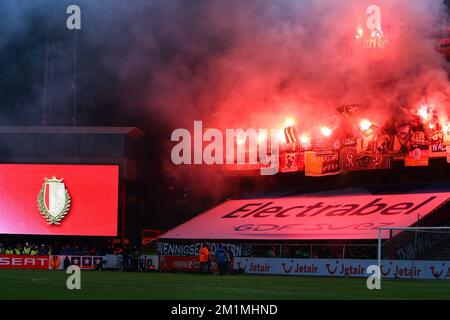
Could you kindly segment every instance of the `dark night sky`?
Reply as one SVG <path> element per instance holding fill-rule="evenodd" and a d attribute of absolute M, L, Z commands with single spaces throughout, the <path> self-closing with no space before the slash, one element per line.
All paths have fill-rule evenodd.
<path fill-rule="evenodd" d="M 51 110 L 49 125 L 71 124 L 72 113 L 73 47 L 74 32 L 77 33 L 77 45 L 78 125 L 138 126 L 145 130 L 156 129 L 163 120 L 149 110 L 155 108 L 151 99 L 156 71 L 171 63 L 171 59 L 181 54 L 173 34 L 165 35 L 163 31 L 155 32 L 171 12 L 172 3 L 165 8 L 163 2 L 149 2 L 137 0 L 131 5 L 127 5 L 122 1 L 77 1 L 82 13 L 82 30 L 70 31 L 65 27 L 66 7 L 74 1 L 39 0 L 23 3 L 13 0 L 4 0 L 0 5 L 0 10 L 4 18 L 0 24 L 2 35 L 0 46 L 0 123 L 18 125 L 41 125 L 44 89 L 50 90 Z M 44 81 L 46 47 L 50 45 L 48 71 L 50 80 L 46 88 Z M 182 10 L 183 4 L 174 0 L 173 5 Z M 163 15 L 155 14 L 159 10 Z M 177 25 L 184 23 L 178 20 Z M 193 61 L 192 68 L 196 67 Z"/>

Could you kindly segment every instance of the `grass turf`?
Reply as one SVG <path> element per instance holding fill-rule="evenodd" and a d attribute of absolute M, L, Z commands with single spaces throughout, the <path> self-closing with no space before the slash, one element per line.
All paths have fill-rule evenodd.
<path fill-rule="evenodd" d="M 81 290 L 67 290 L 66 285 L 67 274 L 62 271 L 40 270 L 8 270 L 2 269 L 0 273 L 0 299 L 181 299 L 269 299 L 273 300 L 280 299 L 450 299 L 450 281 L 434 280 L 382 280 L 382 290 L 367 290 L 366 285 L 366 279 L 348 278 L 314 277 L 273 276 L 237 275 L 218 276 L 208 275 L 157 273 L 134 273 L 107 271 L 102 272 L 90 271 L 81 271 Z"/>

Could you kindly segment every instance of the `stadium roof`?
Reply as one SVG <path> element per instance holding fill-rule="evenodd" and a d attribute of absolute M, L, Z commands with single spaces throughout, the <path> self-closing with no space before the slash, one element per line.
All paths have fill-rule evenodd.
<path fill-rule="evenodd" d="M 353 194 L 320 193 L 288 197 L 233 200 L 227 201 L 167 232 L 160 237 L 164 239 L 226 239 L 257 240 L 330 240 L 345 239 L 350 240 L 378 238 L 378 228 L 387 226 L 404 227 L 411 226 L 446 203 L 450 197 L 450 191 L 423 192 L 396 194 L 378 194 L 364 193 L 360 191 Z M 387 238 L 389 234 L 387 230 L 383 234 L 383 238 Z"/>

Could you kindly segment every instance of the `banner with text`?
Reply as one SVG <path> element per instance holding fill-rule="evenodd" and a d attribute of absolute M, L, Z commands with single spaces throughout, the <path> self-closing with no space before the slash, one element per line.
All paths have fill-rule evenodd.
<path fill-rule="evenodd" d="M 367 270 L 368 266 L 373 265 L 377 265 L 377 260 L 353 260 L 347 259 L 343 260 L 333 259 L 306 259 L 272 258 L 236 258 L 234 261 L 234 269 L 242 271 L 249 274 L 262 274 L 308 276 L 333 276 L 368 277 Z M 417 261 L 395 260 L 383 260 L 381 267 L 382 277 L 390 278 L 421 279 L 441 279 L 450 280 L 450 261 Z"/>
<path fill-rule="evenodd" d="M 263 240 L 286 239 L 378 239 L 378 227 L 395 226 L 407 227 L 417 223 L 418 214 L 422 219 L 450 199 L 450 192 L 435 192 L 437 193 L 395 194 L 381 195 L 362 194 L 311 196 L 306 195 L 292 197 L 242 200 L 235 200 L 227 201 L 175 228 L 162 235 L 159 239 L 210 239 L 215 240 L 248 239 Z M 389 237 L 389 231 L 382 233 L 383 238 Z"/>
<path fill-rule="evenodd" d="M 1 254 L 0 257 L 0 269 L 49 269 L 49 256 L 25 255 L 5 255 Z"/>
<path fill-rule="evenodd" d="M 159 260 L 158 267 L 160 271 L 169 271 L 173 272 L 174 271 L 195 272 L 199 272 L 200 265 L 198 257 L 194 256 L 159 256 Z M 215 273 L 219 270 L 216 262 L 212 261 L 211 264 L 211 273 Z"/>

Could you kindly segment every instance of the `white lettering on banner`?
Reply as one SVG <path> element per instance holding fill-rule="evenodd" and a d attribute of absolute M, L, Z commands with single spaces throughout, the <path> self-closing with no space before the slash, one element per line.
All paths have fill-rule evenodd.
<path fill-rule="evenodd" d="M 188 244 L 179 244 L 160 241 L 157 244 L 158 254 L 166 256 L 168 255 L 175 256 L 198 256 L 199 249 L 203 246 L 203 242 Z M 252 246 L 248 244 L 236 244 L 224 243 L 210 242 L 208 241 L 204 243 L 210 247 L 212 254 L 216 254 L 215 253 L 218 248 L 220 244 L 231 251 L 234 257 L 243 256 L 250 256 L 252 251 Z"/>
<path fill-rule="evenodd" d="M 47 269 L 48 267 L 49 260 L 48 256 L 37 256 L 15 255 L 0 255 L 0 268 L 4 268 L 27 269 Z"/>
<path fill-rule="evenodd" d="M 241 200 L 233 200 L 227 201 L 214 208 L 163 234 L 159 239 L 226 239 L 230 241 L 234 239 L 287 240 L 358 239 L 378 239 L 378 227 L 395 226 L 409 226 L 416 222 L 418 212 L 422 218 L 430 214 L 450 198 L 450 192 L 383 195 L 375 195 L 329 196 L 325 197 L 311 196 L 300 196 L 281 198 Z M 389 231 L 382 231 L 382 238 L 389 238 Z"/>
<path fill-rule="evenodd" d="M 238 257 L 234 259 L 234 269 L 240 270 L 246 273 L 253 274 L 301 275 L 312 276 L 339 276 L 362 277 L 367 277 L 367 272 L 374 273 L 368 267 L 378 264 L 376 260 L 324 259 L 306 259 L 272 258 L 248 258 Z M 450 280 L 450 261 L 426 261 L 384 260 L 381 265 L 380 272 L 380 276 L 384 278 L 402 278 L 425 279 L 435 279 Z"/>
<path fill-rule="evenodd" d="M 66 257 L 72 262 L 78 262 L 78 265 L 82 270 L 87 269 L 95 269 L 102 261 L 104 269 L 118 269 L 122 267 L 123 257 L 120 255 L 107 254 L 103 256 L 74 256 L 56 255 L 50 256 L 50 262 L 48 265 L 48 269 L 60 269 L 60 270 L 64 268 L 64 261 Z M 142 265 L 148 269 L 157 270 L 158 268 L 158 255 L 141 255 L 140 258 Z M 0 256 L 0 267 L 3 262 Z M 45 261 L 41 259 L 37 259 L 38 261 L 42 261 L 43 264 Z"/>

